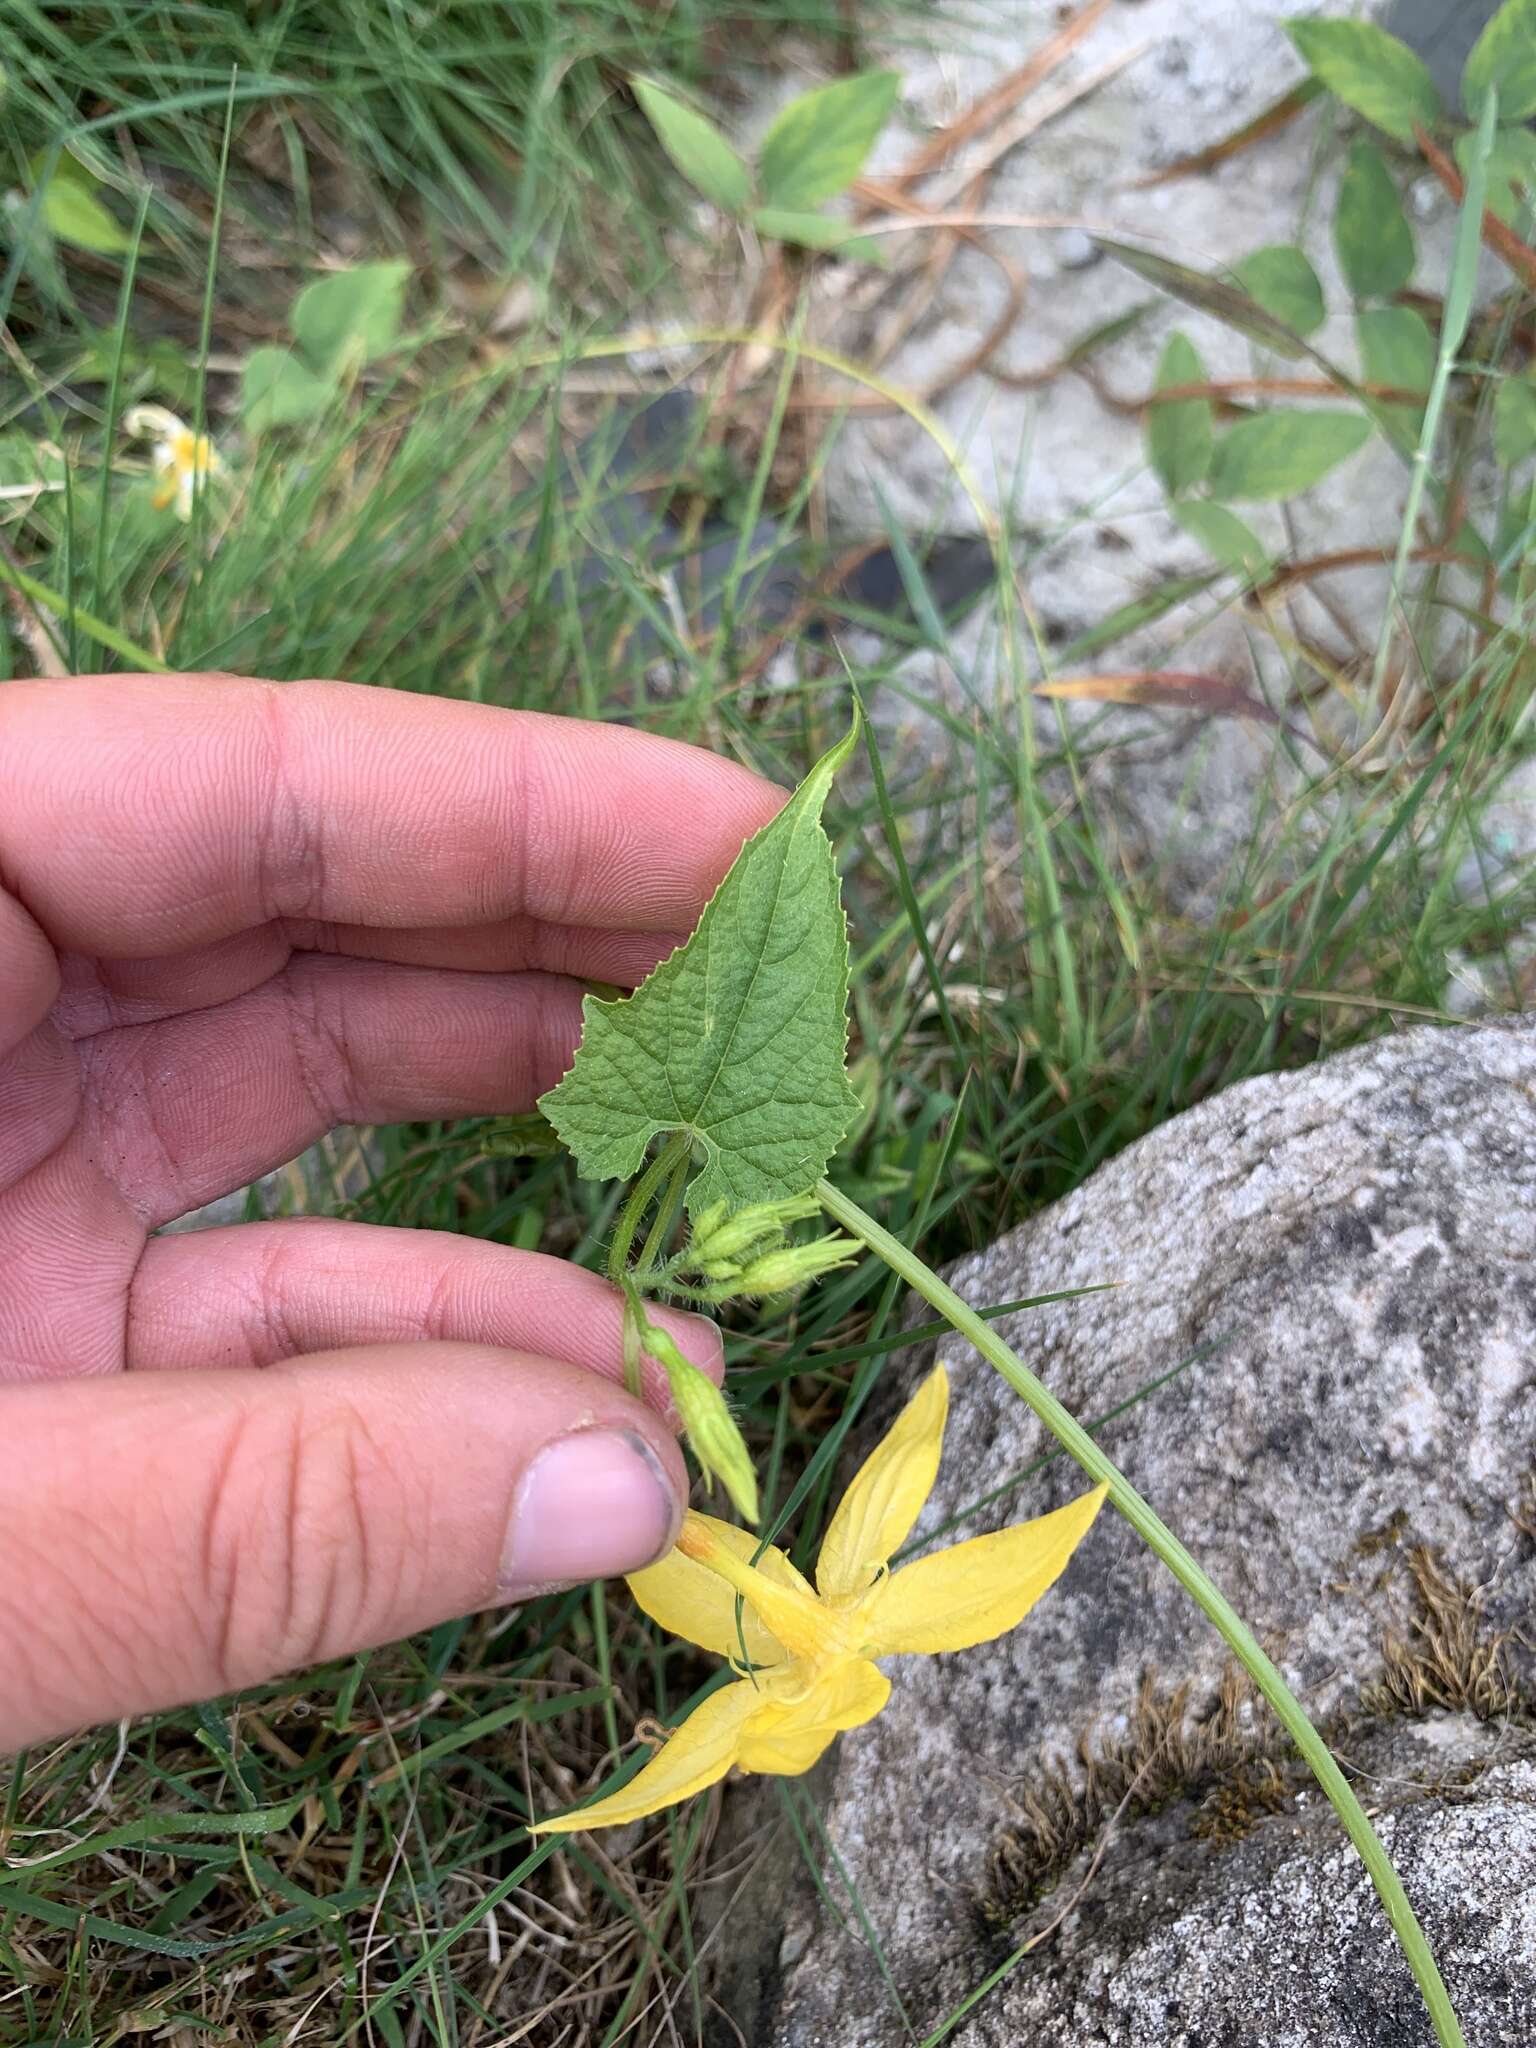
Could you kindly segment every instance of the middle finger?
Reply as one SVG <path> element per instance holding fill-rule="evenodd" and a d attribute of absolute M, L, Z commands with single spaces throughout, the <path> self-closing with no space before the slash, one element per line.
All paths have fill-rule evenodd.
<path fill-rule="evenodd" d="M 271 980 L 230 1002 L 152 1023 L 107 1031 L 79 1043 L 84 1100 L 76 1142 L 105 1168 L 142 1227 L 154 1228 L 285 1163 L 335 1126 L 526 1110 L 565 1073 L 579 1038 L 581 989 L 571 980 L 539 974 L 491 975 L 299 955 Z"/>

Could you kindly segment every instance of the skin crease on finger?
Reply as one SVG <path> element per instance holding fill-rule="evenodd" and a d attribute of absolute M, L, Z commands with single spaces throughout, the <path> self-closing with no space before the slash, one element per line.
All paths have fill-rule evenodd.
<path fill-rule="evenodd" d="M 96 1716 L 175 1704 L 407 1634 L 451 1615 L 528 1597 L 549 1584 L 591 1575 L 606 1543 L 645 1563 L 671 1547 L 687 1489 L 680 1456 L 665 1427 L 620 1389 L 572 1366 L 480 1345 L 432 1344 L 327 1351 L 254 1375 L 223 1372 L 130 1375 L 102 1388 L 78 1381 L 10 1390 L 9 1567 L 0 1598 L 0 1750 Z"/>
<path fill-rule="evenodd" d="M 114 678 L 8 684 L 0 703 L 0 1398 L 8 1437 L 51 1400 L 63 1404 L 28 1469 L 33 1537 L 0 1537 L 0 1638 L 22 1555 L 55 1557 L 59 1628 L 86 1611 L 64 1528 L 130 1591 L 174 1583 L 179 1560 L 89 1474 L 90 1417 L 117 1432 L 117 1395 L 99 1383 L 133 1365 L 139 1385 L 181 1383 L 177 1400 L 213 1401 L 230 1365 L 307 1372 L 313 1352 L 367 1364 L 410 1343 L 418 1359 L 488 1342 L 567 1378 L 556 1436 L 590 1405 L 579 1391 L 620 1375 L 617 1305 L 605 1282 L 551 1260 L 470 1239 L 306 1220 L 155 1239 L 154 1226 L 288 1158 L 340 1120 L 384 1121 L 522 1110 L 565 1069 L 579 1032 L 579 979 L 637 982 L 689 929 L 743 840 L 775 813 L 783 795 L 727 761 L 639 733 L 331 683 L 268 685 L 230 677 Z M 163 1447 L 138 1409 L 105 1470 L 148 1484 Z M 698 1318 L 676 1316 L 673 1334 L 697 1364 L 719 1377 L 719 1336 Z M 84 1696 L 61 1649 L 60 1683 L 86 1713 L 112 1713 L 146 1696 L 138 1686 Z M 666 1422 L 659 1438 L 676 1508 L 685 1484 L 661 1382 L 645 1391 Z M 487 1596 L 482 1580 L 421 1597 L 420 1615 L 437 1620 Z M 184 1614 L 162 1644 L 151 1614 L 132 1636 L 149 1663 L 188 1634 Z M 564 1562 L 581 1576 L 634 1564 L 572 1554 Z M 452 1521 L 460 1497 L 437 1476 L 433 1513 Z M 528 1460 L 538 1447 L 523 1426 L 502 1462 Z M 104 1642 L 133 1606 L 108 1597 Z M 207 1476 L 183 1469 L 175 1484 L 196 1491 Z M 168 1677 L 153 1697 L 191 1697 Z M 78 1719 L 61 1695 L 53 1726 Z"/>

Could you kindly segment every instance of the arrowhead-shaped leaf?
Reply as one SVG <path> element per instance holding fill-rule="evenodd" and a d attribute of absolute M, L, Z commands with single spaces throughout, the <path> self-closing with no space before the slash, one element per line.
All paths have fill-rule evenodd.
<path fill-rule="evenodd" d="M 759 177 L 764 200 L 772 207 L 796 210 L 812 208 L 844 191 L 858 176 L 895 103 L 900 84 L 899 73 L 870 70 L 803 94 L 781 111 L 765 136 L 759 158 Z"/>
<path fill-rule="evenodd" d="M 387 352 L 398 337 L 409 264 L 388 260 L 333 273 L 306 286 L 295 299 L 291 315 L 291 328 L 311 368 L 319 375 L 335 377 L 346 360 L 361 366 Z"/>
<path fill-rule="evenodd" d="M 1439 96 L 1427 66 L 1409 46 L 1372 22 L 1307 18 L 1286 22 L 1285 28 L 1303 61 L 1327 89 L 1370 122 L 1404 144 L 1413 144 L 1416 124 L 1432 130 L 1441 114 Z"/>
<path fill-rule="evenodd" d="M 638 77 L 631 82 L 635 97 L 668 157 L 703 197 L 727 213 L 744 212 L 751 198 L 751 174 L 734 148 L 710 121 L 653 81 Z"/>
<path fill-rule="evenodd" d="M 585 999 L 583 1040 L 570 1073 L 539 1104 L 587 1179 L 630 1178 L 656 1135 L 685 1130 L 705 1158 L 688 1191 L 691 1213 L 723 1199 L 731 1208 L 804 1194 L 819 1177 L 860 1106 L 846 1075 L 848 945 L 837 871 L 820 816 L 833 778 L 855 744 L 858 727 L 818 762 L 776 819 L 748 841 L 690 937 L 626 1000 Z"/>

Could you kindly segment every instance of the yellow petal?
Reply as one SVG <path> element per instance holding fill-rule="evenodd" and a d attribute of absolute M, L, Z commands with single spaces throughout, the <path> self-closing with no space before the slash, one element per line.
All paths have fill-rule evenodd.
<path fill-rule="evenodd" d="M 622 1789 L 591 1806 L 529 1825 L 532 1833 L 566 1833 L 631 1822 L 690 1797 L 722 1778 L 737 1760 L 742 1724 L 760 1702 L 760 1696 L 750 1681 L 738 1681 L 709 1696 L 667 1740 L 653 1759 Z"/>
<path fill-rule="evenodd" d="M 767 1774 L 794 1775 L 811 1768 L 838 1732 L 865 1723 L 879 1713 L 889 1699 L 890 1683 L 872 1662 L 856 1659 L 841 1662 L 812 1684 L 802 1697 L 786 1703 L 770 1696 L 748 1720 L 740 1735 L 739 1760 L 744 1770 Z"/>
<path fill-rule="evenodd" d="M 755 1665 L 781 1664 L 786 1653 L 755 1613 L 721 1577 L 676 1548 L 659 1563 L 629 1576 L 628 1583 L 640 1607 L 666 1630 L 726 1658 L 741 1660 L 743 1639 L 748 1658 Z M 758 1541 L 748 1532 L 715 1518 L 701 1515 L 696 1517 L 741 1563 L 750 1563 Z M 758 1570 L 786 1587 L 809 1594 L 807 1583 L 783 1552 L 770 1546 L 758 1561 Z M 736 1621 L 740 1605 L 741 1631 Z"/>
<path fill-rule="evenodd" d="M 1028 1523 L 964 1542 L 900 1569 L 872 1593 L 862 1609 L 870 1655 L 957 1650 L 996 1638 L 1014 1628 L 1058 1577 L 1095 1518 L 1108 1490 L 1101 1486 L 1064 1507 Z"/>
<path fill-rule="evenodd" d="M 948 1380 L 941 1364 L 925 1380 L 888 1433 L 872 1451 L 850 1485 L 828 1526 L 817 1564 L 817 1588 L 827 1599 L 862 1592 L 905 1540 L 933 1486 L 938 1468 L 948 1404 Z"/>
<path fill-rule="evenodd" d="M 675 1547 L 720 1578 L 747 1601 L 772 1637 L 793 1657 L 823 1664 L 855 1650 L 851 1632 L 852 1615 L 824 1603 L 802 1580 L 792 1585 L 747 1563 L 734 1545 L 721 1541 L 717 1532 L 724 1526 L 694 1513 L 686 1515 Z"/>

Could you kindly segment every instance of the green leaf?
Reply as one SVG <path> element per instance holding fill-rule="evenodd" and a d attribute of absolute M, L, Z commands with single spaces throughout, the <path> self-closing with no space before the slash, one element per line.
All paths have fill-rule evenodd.
<path fill-rule="evenodd" d="M 1536 134 L 1523 127 L 1496 130 L 1488 164 L 1487 204 L 1497 217 L 1520 233 L 1527 235 L 1536 216 Z M 1466 132 L 1455 140 L 1455 155 L 1465 178 L 1479 142 L 1475 132 Z"/>
<path fill-rule="evenodd" d="M 1208 480 L 1216 498 L 1255 501 L 1281 500 L 1306 490 L 1363 446 L 1373 433 L 1370 421 L 1357 414 L 1310 410 L 1283 410 L 1257 415 L 1236 424 L 1217 442 Z"/>
<path fill-rule="evenodd" d="M 1226 567 L 1249 574 L 1261 574 L 1269 567 L 1270 556 L 1262 541 L 1246 523 L 1224 506 L 1207 500 L 1189 500 L 1171 507 L 1173 518 L 1203 548 Z"/>
<path fill-rule="evenodd" d="M 759 178 L 764 199 L 775 207 L 798 209 L 814 207 L 845 190 L 858 175 L 894 105 L 900 83 L 899 75 L 888 70 L 860 73 L 801 96 L 781 111 L 767 132 L 759 156 Z"/>
<path fill-rule="evenodd" d="M 313 417 L 331 400 L 337 387 L 331 379 L 316 376 L 290 350 L 265 346 L 253 352 L 244 365 L 241 390 L 241 407 L 247 429 L 254 433 Z"/>
<path fill-rule="evenodd" d="M 728 213 L 744 213 L 751 196 L 751 177 L 745 163 L 720 131 L 707 119 L 653 81 L 637 77 L 631 82 L 634 94 L 668 157 L 683 176 L 709 201 Z"/>
<path fill-rule="evenodd" d="M 880 263 L 889 260 L 878 240 L 860 232 L 852 223 L 824 214 L 772 207 L 754 209 L 752 223 L 761 235 L 800 247 Z"/>
<path fill-rule="evenodd" d="M 1368 383 L 1389 385 L 1428 394 L 1434 375 L 1437 357 L 1436 343 L 1424 319 L 1410 308 L 1393 306 L 1366 309 L 1357 316 L 1356 329 L 1363 376 Z M 1385 402 L 1381 414 L 1392 438 L 1409 451 L 1416 446 L 1423 416 L 1422 404 Z"/>
<path fill-rule="evenodd" d="M 1147 413 L 1147 439 L 1149 460 L 1170 498 L 1176 498 L 1202 482 L 1209 468 L 1213 445 L 1213 406 L 1205 399 L 1187 399 L 1149 406 Z M 1207 370 L 1193 344 L 1179 331 L 1170 336 L 1159 360 L 1154 390 L 1206 381 Z"/>
<path fill-rule="evenodd" d="M 120 254 L 130 248 L 130 237 L 80 177 L 54 174 L 42 192 L 41 215 L 51 235 L 68 244 L 100 255 Z"/>
<path fill-rule="evenodd" d="M 1508 469 L 1536 453 L 1536 381 L 1527 376 L 1506 378 L 1499 386 L 1493 405 L 1493 432 L 1495 453 L 1499 462 Z"/>
<path fill-rule="evenodd" d="M 1462 101 L 1470 118 L 1476 119 L 1489 86 L 1497 87 L 1500 118 L 1517 122 L 1536 114 L 1536 0 L 1507 0 L 1482 31 L 1467 60 L 1461 80 Z"/>
<path fill-rule="evenodd" d="M 688 1210 L 788 1200 L 812 1187 L 860 1107 L 845 1074 L 849 947 L 836 866 L 820 817 L 833 778 L 857 742 L 858 726 L 818 762 L 777 818 L 747 842 L 689 939 L 627 1000 L 584 999 L 584 1034 L 572 1070 L 539 1104 L 588 1179 L 628 1178 L 637 1171 L 654 1136 L 686 1131 L 706 1158 L 689 1189 Z"/>
<path fill-rule="evenodd" d="M 1352 144 L 1340 187 L 1333 224 L 1335 246 L 1342 272 L 1352 294 L 1357 298 L 1389 297 L 1407 285 L 1415 266 L 1416 255 L 1412 231 L 1404 214 L 1395 181 L 1379 148 L 1362 137 Z"/>
<path fill-rule="evenodd" d="M 1238 280 L 1255 301 L 1300 336 L 1309 336 L 1321 326 L 1327 314 L 1322 289 L 1314 268 L 1300 249 L 1290 245 L 1269 245 L 1253 252 L 1234 267 Z"/>
<path fill-rule="evenodd" d="M 1357 317 L 1356 328 L 1365 379 L 1371 383 L 1384 384 L 1427 393 L 1433 380 L 1437 354 L 1435 341 L 1421 315 L 1409 308 L 1393 306 L 1363 310 Z"/>
<path fill-rule="evenodd" d="M 357 367 L 382 355 L 394 344 L 400 329 L 405 283 L 411 268 L 406 262 L 393 261 L 361 266 L 324 277 L 304 288 L 293 303 L 290 325 L 312 370 L 334 378 L 345 364 Z"/>
<path fill-rule="evenodd" d="M 1426 65 L 1406 44 L 1369 21 L 1305 19 L 1284 24 L 1303 62 L 1330 92 L 1374 125 L 1403 143 L 1413 143 L 1415 123 L 1431 129 L 1442 113 L 1438 93 Z"/>

